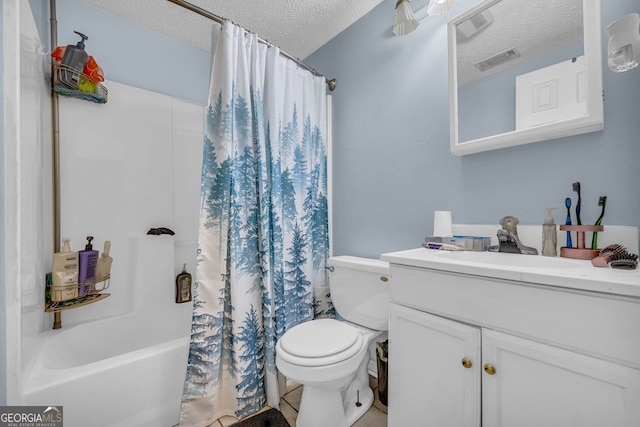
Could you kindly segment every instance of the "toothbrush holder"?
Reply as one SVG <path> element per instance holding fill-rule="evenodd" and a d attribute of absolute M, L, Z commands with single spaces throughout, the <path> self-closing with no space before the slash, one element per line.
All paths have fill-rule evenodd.
<path fill-rule="evenodd" d="M 590 260 L 599 255 L 600 250 L 598 249 L 594 250 L 589 248 L 585 248 L 585 232 L 600 232 L 604 230 L 604 226 L 598 225 L 560 225 L 559 227 L 561 231 L 576 232 L 577 238 L 577 247 L 573 248 L 561 247 L 560 257 L 563 257 L 577 259 Z"/>

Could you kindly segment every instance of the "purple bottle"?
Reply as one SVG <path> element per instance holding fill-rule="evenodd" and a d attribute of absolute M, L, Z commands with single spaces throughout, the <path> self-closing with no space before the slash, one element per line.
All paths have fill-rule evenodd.
<path fill-rule="evenodd" d="M 87 236 L 87 243 L 84 250 L 78 252 L 79 256 L 79 265 L 78 282 L 81 284 L 95 280 L 97 262 L 99 254 L 97 250 L 92 250 L 92 244 L 93 236 Z M 79 296 L 85 296 L 88 287 L 79 285 Z"/>

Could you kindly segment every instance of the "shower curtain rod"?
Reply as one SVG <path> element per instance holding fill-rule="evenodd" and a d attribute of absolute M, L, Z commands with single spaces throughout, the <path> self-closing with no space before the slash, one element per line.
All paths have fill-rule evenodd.
<path fill-rule="evenodd" d="M 193 12 L 216 22 L 222 24 L 225 19 L 206 10 L 184 0 L 166 0 L 168 1 Z M 309 71 L 313 74 L 320 77 L 324 77 L 330 92 L 334 90 L 337 84 L 336 78 L 328 79 L 322 74 L 313 68 L 303 63 L 300 59 L 293 56 L 286 51 L 280 50 L 281 55 L 297 63 L 302 68 Z M 258 38 L 259 42 L 269 45 L 273 45 L 262 38 Z"/>

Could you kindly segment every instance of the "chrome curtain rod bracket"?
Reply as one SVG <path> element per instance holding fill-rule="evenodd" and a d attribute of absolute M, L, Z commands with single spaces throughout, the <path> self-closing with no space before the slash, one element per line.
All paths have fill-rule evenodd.
<path fill-rule="evenodd" d="M 182 0 L 166 0 L 171 3 L 184 8 L 199 15 L 221 24 L 225 21 L 225 19 L 189 2 Z M 334 91 L 337 85 L 336 78 L 328 79 L 322 74 L 313 68 L 305 64 L 299 59 L 285 51 L 280 50 L 281 55 L 295 62 L 300 67 L 319 77 L 324 77 L 329 91 Z M 261 38 L 258 38 L 259 42 L 269 45 L 273 44 Z"/>

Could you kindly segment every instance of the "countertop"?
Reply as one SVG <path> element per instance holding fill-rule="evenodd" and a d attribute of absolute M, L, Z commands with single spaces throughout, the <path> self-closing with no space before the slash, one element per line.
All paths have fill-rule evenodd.
<path fill-rule="evenodd" d="M 640 298 L 640 269 L 630 270 L 615 269 L 608 266 L 600 268 L 593 266 L 589 260 L 579 260 L 566 258 L 491 252 L 452 251 L 435 250 L 420 248 L 382 254 L 379 259 L 396 265 L 417 267 L 463 274 L 486 277 L 579 290 L 603 293 L 635 298 Z M 390 273 L 393 278 L 393 265 Z"/>

